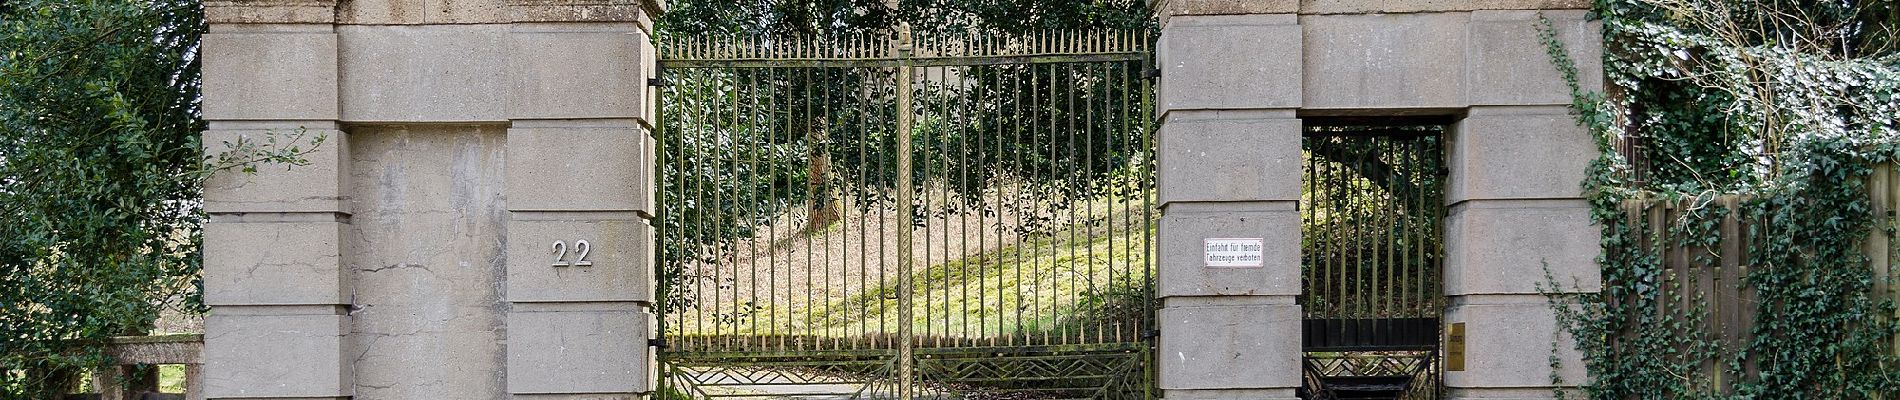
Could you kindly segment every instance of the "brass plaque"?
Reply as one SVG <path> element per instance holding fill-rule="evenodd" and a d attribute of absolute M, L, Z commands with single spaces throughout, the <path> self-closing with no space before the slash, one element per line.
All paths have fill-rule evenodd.
<path fill-rule="evenodd" d="M 1465 329 L 1465 323 L 1451 323 L 1447 330 L 1447 334 L 1445 350 L 1445 358 L 1446 362 L 1445 367 L 1447 371 L 1465 371 L 1465 350 L 1466 346 Z"/>

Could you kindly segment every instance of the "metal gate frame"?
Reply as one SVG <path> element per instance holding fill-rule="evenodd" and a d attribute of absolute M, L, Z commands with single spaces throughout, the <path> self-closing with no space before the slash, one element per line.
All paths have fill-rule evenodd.
<path fill-rule="evenodd" d="M 1442 397 L 1439 333 L 1446 300 L 1442 293 L 1444 197 L 1446 179 L 1444 135 L 1451 119 L 1415 117 L 1375 119 L 1361 118 L 1309 119 L 1301 142 L 1306 161 L 1302 175 L 1304 182 L 1302 271 L 1304 286 L 1299 299 L 1305 314 L 1303 324 L 1302 397 L 1307 399 L 1370 398 L 1425 400 Z"/>
<path fill-rule="evenodd" d="M 1154 362 L 1153 209 L 1153 131 L 1152 37 L 1145 31 L 1052 32 L 1030 35 L 976 35 L 913 40 L 907 26 L 890 36 L 868 35 L 810 40 L 776 40 L 756 37 L 682 41 L 663 49 L 658 65 L 665 71 L 700 68 L 888 68 L 894 70 L 895 131 L 914 135 L 913 76 L 919 68 L 1092 63 L 1123 63 L 1140 66 L 1138 71 L 1122 70 L 1120 78 L 1144 81 L 1139 91 L 1122 93 L 1140 99 L 1137 110 L 1122 110 L 1122 119 L 1143 122 L 1122 127 L 1138 131 L 1142 141 L 1125 143 L 1143 164 L 1136 169 L 1141 221 L 1141 320 L 1130 329 L 1116 328 L 1112 338 L 1100 327 L 1092 339 L 1085 333 L 1056 340 L 1049 337 L 988 336 L 988 340 L 951 337 L 950 344 L 921 345 L 913 323 L 899 323 L 893 336 L 857 338 L 875 343 L 865 346 L 823 345 L 825 338 L 760 335 L 759 346 L 748 347 L 749 342 L 698 343 L 691 337 L 667 337 L 669 316 L 684 307 L 668 297 L 669 281 L 662 279 L 660 341 L 662 391 L 694 386 L 808 385 L 815 382 L 855 388 L 855 392 L 809 393 L 830 398 L 870 398 L 961 397 L 967 394 L 1006 392 L 1018 396 L 1051 386 L 1084 381 L 1101 388 L 1083 398 L 1156 399 Z M 893 188 L 916 188 L 913 140 L 896 140 Z M 895 281 L 897 321 L 913 321 L 917 297 L 913 273 L 899 273 Z M 916 190 L 894 189 L 897 221 L 916 221 Z M 914 254 L 914 229 L 896 229 L 896 255 Z M 762 395 L 662 392 L 660 397 L 787 397 L 781 394 Z M 895 256 L 896 271 L 915 271 L 913 257 Z M 662 164 L 682 162 L 662 151 Z M 925 380 L 931 382 L 930 393 L 918 393 Z M 672 118 L 661 117 L 663 133 Z M 662 277 L 668 265 L 655 263 Z M 1099 375 L 1104 371 L 1124 371 L 1119 375 Z M 879 343 L 895 345 L 893 349 L 876 348 Z M 716 372 L 699 374 L 679 372 L 695 370 Z M 661 238 L 672 238 L 662 225 Z M 1074 391 L 1061 393 L 1066 397 L 1077 397 Z M 672 144 L 662 135 L 661 146 Z M 999 379 L 1022 381 L 999 384 Z M 1114 280 L 1113 263 L 1107 274 Z M 765 345 L 773 337 L 779 345 Z M 770 365 L 750 368 L 734 365 Z M 1067 228 L 1073 239 L 1076 227 Z M 1121 239 L 1133 243 L 1131 234 Z"/>

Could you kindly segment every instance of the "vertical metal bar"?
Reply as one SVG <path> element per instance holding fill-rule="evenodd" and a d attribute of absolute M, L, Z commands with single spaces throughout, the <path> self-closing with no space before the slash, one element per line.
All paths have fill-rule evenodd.
<path fill-rule="evenodd" d="M 1021 169 L 1024 164 L 1021 144 L 1025 136 L 1023 132 L 1023 80 L 1029 73 L 1013 73 L 1008 75 L 1012 80 L 1013 89 L 1010 95 L 1013 111 L 1010 115 L 1014 120 L 1010 121 L 1014 133 L 1009 141 L 1012 145 L 1008 154 L 1014 154 L 1014 163 Z M 1009 203 L 1015 217 L 1015 223 L 1013 261 L 1011 268 L 1015 274 L 1014 281 L 1019 288 L 1022 284 L 1023 272 L 1023 254 L 1025 250 L 1021 228 L 1025 225 L 1021 204 L 1024 195 L 1024 179 L 1016 179 L 1014 183 L 1013 193 Z M 1014 322 L 1006 339 L 1006 345 L 1015 345 L 1022 326 L 1023 298 L 1018 291 L 1015 307 L 1001 308 L 1013 310 Z M 1029 68 L 1025 64 L 1020 71 L 1028 72 Z M 1031 85 L 1030 92 L 1033 96 L 1035 86 Z"/>
<path fill-rule="evenodd" d="M 912 205 L 911 134 L 911 70 L 909 64 L 911 50 L 911 32 L 907 23 L 900 23 L 897 29 L 896 55 L 899 60 L 896 79 L 897 171 L 896 185 L 899 221 L 897 259 L 899 275 L 898 299 L 899 304 L 898 389 L 899 400 L 913 400 L 914 354 L 911 332 L 911 300 L 910 290 L 912 271 L 911 236 Z"/>
<path fill-rule="evenodd" d="M 956 115 L 959 149 L 956 162 L 960 184 L 955 187 L 964 193 L 957 198 L 959 202 L 958 213 L 961 235 L 960 244 L 958 285 L 962 288 L 961 298 L 958 302 L 961 312 L 958 318 L 961 330 L 960 337 L 966 339 L 970 338 L 970 287 L 969 260 L 973 255 L 981 267 L 984 254 L 980 227 L 978 234 L 978 254 L 970 254 L 969 249 L 970 228 L 968 198 L 971 187 L 968 158 L 970 150 L 970 144 L 968 128 L 971 122 L 967 102 L 969 93 L 974 93 L 974 89 L 964 84 L 968 73 L 959 73 L 954 81 L 948 78 L 949 71 L 956 71 L 946 67 L 946 86 L 962 88 L 970 92 L 958 93 L 952 98 L 957 99 Z M 973 37 L 966 35 L 964 46 L 973 45 Z M 978 292 L 979 302 L 985 291 L 979 287 Z M 980 189 L 973 192 L 979 197 L 982 193 Z M 983 323 L 979 317 L 978 324 Z M 979 213 L 979 225 L 981 220 Z"/>
<path fill-rule="evenodd" d="M 1400 194 L 1392 192 L 1396 188 L 1400 188 L 1395 179 L 1399 172 L 1394 139 L 1389 137 L 1381 140 L 1380 161 L 1386 165 L 1385 190 L 1380 197 L 1383 221 L 1380 225 L 1380 241 L 1384 243 L 1384 262 L 1380 264 L 1384 276 L 1383 285 L 1378 289 L 1382 299 L 1381 316 L 1388 318 L 1401 316 L 1394 312 L 1394 288 L 1399 286 L 1395 284 L 1394 263 L 1394 248 L 1400 245 L 1393 229 L 1397 222 L 1394 212 L 1397 205 L 1396 199 Z"/>
<path fill-rule="evenodd" d="M 1076 119 L 1076 77 L 1072 63 L 1053 64 L 1051 68 L 1059 66 L 1063 72 L 1061 81 L 1068 83 L 1066 103 L 1062 107 L 1062 116 L 1066 127 L 1063 131 L 1066 153 L 1059 160 L 1069 168 L 1066 178 L 1069 184 L 1066 190 L 1073 192 L 1077 187 L 1079 164 L 1086 161 L 1078 159 Z M 1069 344 L 1076 327 L 1061 323 L 1060 308 L 1059 304 L 1075 304 L 1074 299 L 1077 288 L 1076 265 L 1068 265 L 1069 285 L 1067 289 L 1055 291 L 1051 299 L 1059 299 L 1064 294 L 1069 294 L 1070 299 L 1066 302 L 1058 302 L 1056 307 L 1052 307 L 1052 319 L 1064 330 L 1062 338 L 1064 344 Z M 1067 227 L 1069 241 L 1066 245 L 1070 260 L 1076 259 L 1077 247 L 1083 243 L 1078 240 L 1077 230 L 1081 224 L 1077 221 L 1078 214 L 1076 208 L 1089 206 L 1087 198 L 1078 199 L 1067 199 L 1068 218 Z M 1075 46 L 1076 42 L 1072 34 L 1064 44 L 1065 47 Z M 1051 287 L 1062 289 L 1059 284 Z"/>
<path fill-rule="evenodd" d="M 1096 72 L 1100 64 L 1086 64 L 1085 70 L 1093 79 L 1089 82 L 1098 82 L 1093 86 L 1088 88 L 1087 100 L 1087 115 L 1084 140 L 1084 156 L 1081 160 L 1088 174 L 1085 178 L 1093 182 L 1095 178 L 1097 160 L 1094 155 L 1094 145 L 1096 108 L 1098 97 L 1095 91 L 1103 81 L 1104 75 Z M 1105 293 L 1099 292 L 1096 282 L 1095 234 L 1091 227 L 1094 222 L 1094 190 L 1090 190 L 1089 204 L 1085 212 L 1084 237 L 1088 240 L 1085 244 L 1088 256 L 1086 264 L 1089 272 L 1083 277 L 1088 286 L 1088 292 L 1100 299 L 1106 300 Z M 1085 319 L 1094 323 L 1094 336 L 1098 341 L 1103 335 L 1100 314 L 1102 310 L 1100 306 L 1086 307 L 1089 312 L 1096 314 Z M 1084 338 L 1083 343 L 1094 343 L 1090 339 Z M 1100 39 L 1100 35 L 1091 35 L 1093 39 Z M 1088 330 L 1084 329 L 1085 335 Z"/>
<path fill-rule="evenodd" d="M 744 142 L 734 143 L 735 147 L 744 148 L 750 159 L 745 172 L 750 176 L 748 182 L 758 182 L 760 143 L 756 142 L 762 133 L 767 137 L 771 136 L 776 127 L 772 120 L 754 117 L 755 120 L 766 120 L 764 132 L 755 127 L 749 136 L 754 140 Z M 746 265 L 750 271 L 748 300 L 751 305 L 758 305 L 758 254 L 756 233 L 754 238 L 745 238 L 749 253 L 746 257 Z M 746 219 L 743 223 L 750 225 L 759 220 L 759 194 L 755 187 L 747 187 L 744 191 L 748 198 L 742 214 Z M 747 312 L 746 316 L 750 319 L 751 327 L 747 334 L 748 340 L 758 336 L 760 318 L 751 310 L 740 310 Z M 752 102 L 754 109 L 749 112 L 755 114 L 764 108 L 759 107 L 760 96 L 754 96 Z M 767 106 L 777 106 L 773 102 L 777 93 L 768 92 L 765 94 Z M 759 338 L 758 345 L 763 346 L 763 338 Z M 773 228 L 769 224 L 766 231 L 771 232 Z M 735 292 L 739 285 L 735 285 Z"/>
<path fill-rule="evenodd" d="M 1302 154 L 1305 164 L 1302 174 L 1302 179 L 1305 186 L 1301 206 L 1303 214 L 1302 227 L 1303 235 L 1314 241 L 1320 240 L 1313 228 L 1316 224 L 1319 195 L 1316 189 L 1314 175 L 1317 165 L 1317 160 L 1310 148 L 1310 140 L 1302 135 Z M 1302 247 L 1302 270 L 1304 277 L 1299 297 L 1305 318 L 1311 318 L 1316 315 L 1315 290 L 1317 286 L 1317 263 L 1319 256 L 1318 252 Z"/>
<path fill-rule="evenodd" d="M 1057 149 L 1058 111 L 1061 109 L 1055 91 L 1059 84 L 1053 64 L 1044 64 L 1044 71 L 1047 75 L 1045 79 L 1051 93 L 1047 100 L 1047 111 L 1049 119 L 1046 126 L 1049 137 L 1047 159 L 1049 171 L 1052 175 L 1057 172 L 1060 156 Z M 1048 281 L 1049 285 L 1045 287 L 1052 293 L 1059 291 L 1057 284 L 1058 278 L 1058 269 L 1053 260 L 1058 260 L 1060 251 L 1054 219 L 1060 217 L 1058 208 L 1065 205 L 1056 203 L 1062 199 L 1052 193 L 1050 197 L 1050 226 L 1046 226 L 1049 250 Z M 1061 336 L 1050 325 L 1055 319 L 1056 300 L 1052 297 L 1048 299 L 1048 311 L 1038 309 L 1038 321 L 1043 323 L 1043 345 L 1051 344 Z M 1053 48 L 1060 45 L 1052 34 L 1045 49 Z M 1038 262 L 1038 267 L 1044 263 Z"/>

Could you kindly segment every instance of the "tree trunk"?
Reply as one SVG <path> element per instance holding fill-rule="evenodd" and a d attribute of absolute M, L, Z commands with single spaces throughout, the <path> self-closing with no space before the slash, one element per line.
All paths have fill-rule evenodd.
<path fill-rule="evenodd" d="M 829 144 L 827 134 L 819 121 L 814 120 L 807 123 L 807 139 L 810 146 L 808 177 L 809 211 L 809 218 L 803 230 L 806 234 L 820 233 L 842 219 L 842 207 L 830 178 L 832 164 L 828 148 Z"/>

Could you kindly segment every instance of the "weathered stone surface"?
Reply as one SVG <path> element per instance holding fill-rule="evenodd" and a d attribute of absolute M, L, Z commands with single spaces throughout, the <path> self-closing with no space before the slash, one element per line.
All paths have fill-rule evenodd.
<path fill-rule="evenodd" d="M 1565 394 L 1560 398 L 1556 393 L 1556 388 L 1446 388 L 1445 398 L 1460 400 L 1470 399 L 1497 400 L 1538 400 L 1561 399 L 1575 399 L 1588 397 L 1584 391 L 1574 388 L 1564 389 Z"/>
<path fill-rule="evenodd" d="M 1446 315 L 1447 324 L 1464 322 L 1467 347 L 1465 353 L 1466 368 L 1464 372 L 1445 371 L 1445 385 L 1452 388 L 1552 388 L 1550 357 L 1553 345 L 1563 366 L 1558 375 L 1567 383 L 1574 385 L 1588 382 L 1581 356 L 1568 334 L 1560 331 L 1546 297 L 1539 295 L 1517 295 L 1513 296 L 1475 296 L 1454 300 Z"/>
<path fill-rule="evenodd" d="M 628 211 L 652 215 L 652 138 L 631 120 L 615 121 L 573 121 L 517 122 L 506 138 L 511 153 L 508 159 L 510 211 Z"/>
<path fill-rule="evenodd" d="M 598 219 L 597 213 L 516 213 L 508 228 L 509 252 L 507 282 L 507 300 L 511 302 L 653 301 L 653 230 L 645 221 L 629 214 L 612 219 Z M 560 260 L 569 266 L 555 266 L 555 254 L 550 251 L 557 240 L 565 244 L 565 256 Z M 578 241 L 588 241 L 587 266 L 571 265 L 576 261 L 582 261 Z"/>
<path fill-rule="evenodd" d="M 1557 36 L 1578 68 L 1580 83 L 1585 90 L 1602 91 L 1602 48 L 1599 22 L 1590 20 L 1586 10 L 1562 10 L 1558 11 L 1478 11 L 1471 13 L 1470 41 L 1465 56 L 1471 65 L 1467 71 L 1469 103 L 1473 105 L 1520 105 L 1539 104 L 1568 105 L 1572 100 L 1568 86 L 1554 65 L 1539 35 L 1539 14 L 1548 17 L 1557 31 Z"/>
<path fill-rule="evenodd" d="M 505 0 L 345 0 L 339 5 L 336 12 L 338 24 L 379 25 L 460 24 L 488 24 L 509 22 L 509 11 Z"/>
<path fill-rule="evenodd" d="M 341 26 L 337 28 L 341 46 L 340 88 L 342 119 L 354 122 L 481 122 L 506 120 L 510 76 L 508 66 L 512 42 L 506 25 L 436 25 L 432 26 Z"/>
<path fill-rule="evenodd" d="M 1219 400 L 1242 399 L 1283 400 L 1292 400 L 1298 398 L 1293 388 L 1281 388 L 1279 389 L 1201 389 L 1163 390 L 1162 398 L 1174 400 Z"/>
<path fill-rule="evenodd" d="M 1472 200 L 1453 206 L 1446 217 L 1445 238 L 1445 291 L 1447 295 L 1488 294 L 1537 294 L 1537 284 L 1546 283 L 1546 268 L 1564 290 L 1598 291 L 1602 285 L 1595 260 L 1600 250 L 1598 243 L 1600 231 L 1591 221 L 1588 203 L 1582 200 Z"/>
<path fill-rule="evenodd" d="M 343 236 L 346 224 L 332 221 L 292 222 L 214 222 L 204 225 L 204 240 L 211 249 L 205 254 L 203 276 L 205 290 L 204 302 L 210 306 L 239 305 L 348 304 L 351 288 L 342 259 L 346 245 Z"/>
<path fill-rule="evenodd" d="M 1287 14 L 1296 13 L 1299 8 L 1299 0 L 1160 0 L 1152 7 L 1164 29 L 1173 17 L 1180 16 L 1203 15 Z"/>
<path fill-rule="evenodd" d="M 508 0 L 511 18 L 514 22 L 552 22 L 563 21 L 586 22 L 640 22 L 643 28 L 651 27 L 650 14 L 659 11 L 650 11 L 649 7 L 659 7 L 655 1 L 630 0 Z"/>
<path fill-rule="evenodd" d="M 653 315 L 645 312 L 623 311 L 565 311 L 561 312 L 511 312 L 508 316 L 509 333 L 507 387 L 511 394 L 611 394 L 648 392 L 655 386 L 650 349 L 644 340 L 653 336 Z"/>
<path fill-rule="evenodd" d="M 627 118 L 645 118 L 646 59 L 642 59 L 642 44 L 648 42 L 647 34 L 632 23 L 562 23 L 558 24 L 516 24 L 513 29 L 512 73 L 513 93 L 509 98 L 511 119 Z"/>
<path fill-rule="evenodd" d="M 1288 14 L 1268 15 L 1185 16 L 1172 18 L 1157 44 L 1157 60 L 1162 76 L 1159 86 L 1159 110 L 1162 115 L 1174 110 L 1220 109 L 1296 108 L 1301 105 L 1301 63 L 1296 61 L 1301 55 L 1301 31 L 1295 16 Z"/>
<path fill-rule="evenodd" d="M 216 25 L 229 24 L 283 24 L 310 23 L 327 24 L 334 21 L 336 0 L 209 0 L 204 2 L 206 22 Z"/>
<path fill-rule="evenodd" d="M 1179 203 L 1169 206 L 1160 221 L 1158 296 L 1163 298 L 1179 296 L 1296 295 L 1301 289 L 1299 257 L 1301 232 L 1300 215 L 1293 208 L 1293 202 L 1257 202 L 1253 203 Z M 1206 267 L 1204 240 L 1210 238 L 1264 238 L 1264 267 L 1255 268 Z"/>
<path fill-rule="evenodd" d="M 1468 13 L 1429 13 L 1425 14 L 1386 14 L 1302 16 L 1300 22 L 1304 32 L 1304 105 L 1308 108 L 1432 108 L 1459 107 L 1463 105 L 1464 46 Z"/>
<path fill-rule="evenodd" d="M 218 30 L 203 36 L 203 115 L 206 120 L 336 120 L 338 115 L 337 37 L 328 25 L 270 25 L 266 27 L 238 30 Z"/>
<path fill-rule="evenodd" d="M 1163 206 L 1173 202 L 1299 200 L 1301 192 L 1301 120 L 1293 118 L 1265 119 L 1185 119 L 1178 115 L 1169 118 L 1163 125 L 1159 136 L 1158 197 Z"/>
<path fill-rule="evenodd" d="M 1418 13 L 1484 10 L 1589 9 L 1591 5 L 1590 0 L 1303 0 L 1300 13 L 1305 14 L 1359 14 L 1382 13 Z"/>
<path fill-rule="evenodd" d="M 206 397 L 213 399 L 300 398 L 329 398 L 350 396 L 352 389 L 352 379 L 344 362 L 345 352 L 343 337 L 347 332 L 348 317 L 341 315 L 223 315 L 215 309 L 206 321 L 204 385 Z"/>
<path fill-rule="evenodd" d="M 1162 331 L 1157 357 L 1161 389 L 1165 390 L 1194 389 L 1265 389 L 1298 387 L 1300 383 L 1300 340 L 1301 322 L 1300 307 L 1292 304 L 1189 307 L 1166 307 L 1157 312 Z"/>
<path fill-rule="evenodd" d="M 661 90 L 648 85 L 642 93 L 642 108 L 640 116 L 641 121 L 650 130 L 654 130 L 658 123 L 659 116 L 658 111 L 659 94 Z M 643 85 L 646 84 L 645 79 L 658 78 L 659 74 L 657 61 L 658 57 L 657 48 L 651 39 L 640 43 L 641 52 L 638 60 L 645 60 L 641 63 L 642 69 Z"/>
<path fill-rule="evenodd" d="M 1452 203 L 1478 199 L 1574 199 L 1583 197 L 1581 185 L 1589 164 L 1598 154 L 1592 133 L 1577 123 L 1564 106 L 1533 106 L 1529 107 L 1473 107 L 1468 117 L 1455 125 L 1448 144 L 1447 163 L 1451 174 L 1445 200 Z"/>
<path fill-rule="evenodd" d="M 307 165 L 256 163 L 256 173 L 246 173 L 240 167 L 218 171 L 204 182 L 204 209 L 211 213 L 254 212 L 349 212 L 348 199 L 344 192 L 349 185 L 344 163 L 347 159 L 347 135 L 335 128 L 335 123 L 273 123 L 260 126 L 240 123 L 214 122 L 211 130 L 204 132 L 201 137 L 205 155 L 212 157 L 230 156 L 238 161 L 251 159 L 239 153 L 247 149 L 266 151 L 285 150 L 295 147 L 304 152 L 301 156 Z M 242 129 L 222 129 L 232 125 Z M 273 139 L 278 143 L 274 148 L 270 143 Z"/>
<path fill-rule="evenodd" d="M 1201 15 L 1280 14 L 1287 13 L 1310 14 L 1362 14 L 1451 12 L 1481 10 L 1517 10 L 1588 9 L 1591 3 L 1587 0 L 1303 0 L 1163 0 L 1155 9 L 1164 26 L 1173 16 Z"/>
<path fill-rule="evenodd" d="M 504 397 L 504 326 L 505 230 L 508 219 L 503 191 L 505 148 L 504 129 L 497 125 L 414 125 L 352 128 L 350 145 L 354 207 L 351 262 L 355 282 L 352 343 L 361 355 L 354 358 L 356 400 L 456 397 L 488 399 Z"/>

